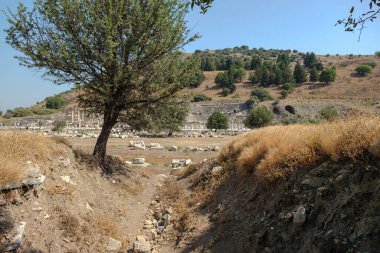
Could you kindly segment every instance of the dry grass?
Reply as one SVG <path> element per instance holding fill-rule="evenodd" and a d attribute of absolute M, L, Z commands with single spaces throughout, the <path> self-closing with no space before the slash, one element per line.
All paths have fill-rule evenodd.
<path fill-rule="evenodd" d="M 377 150 L 374 143 L 380 139 L 380 117 L 357 117 L 334 122 L 317 125 L 306 125 L 276 126 L 255 130 L 239 137 L 223 150 L 220 155 L 219 160 L 230 166 L 236 167 L 240 175 L 246 175 L 254 172 L 260 180 L 269 182 L 281 177 L 285 176 L 301 166 L 312 166 L 325 159 L 329 159 L 336 161 L 343 159 L 350 159 L 354 160 L 363 154 L 365 150 Z"/>
<path fill-rule="evenodd" d="M 63 148 L 56 145 L 49 139 L 42 136 L 26 132 L 10 131 L 0 132 L 0 185 L 7 183 L 14 182 L 23 177 L 24 173 L 24 168 L 27 161 L 37 162 L 46 160 L 52 155 L 56 155 L 63 152 Z"/>

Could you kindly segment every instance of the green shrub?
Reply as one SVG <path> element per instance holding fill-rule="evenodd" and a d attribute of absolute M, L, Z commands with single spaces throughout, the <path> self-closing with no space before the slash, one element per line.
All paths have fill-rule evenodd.
<path fill-rule="evenodd" d="M 52 131 L 57 132 L 61 132 L 66 126 L 66 121 L 64 120 L 55 120 L 52 125 L 53 125 Z"/>
<path fill-rule="evenodd" d="M 52 114 L 54 111 L 55 110 L 43 108 L 39 109 L 41 108 L 32 108 L 31 110 L 33 114 L 40 115 L 45 115 Z"/>
<path fill-rule="evenodd" d="M 2 116 L 3 112 L 1 110 L 0 113 L 0 118 Z"/>
<path fill-rule="evenodd" d="M 231 93 L 230 89 L 228 88 L 223 88 L 222 93 L 222 95 L 226 97 L 227 96 Z"/>
<path fill-rule="evenodd" d="M 367 62 L 360 64 L 362 65 L 366 65 L 372 67 L 370 68 L 375 68 L 376 67 L 376 63 L 374 62 Z"/>
<path fill-rule="evenodd" d="M 206 129 L 215 129 L 215 131 L 219 129 L 228 129 L 228 117 L 224 114 L 220 112 L 215 112 L 211 114 L 207 121 L 206 127 L 208 128 Z"/>
<path fill-rule="evenodd" d="M 380 57 L 380 51 L 376 51 L 378 52 L 375 52 L 375 56 Z"/>
<path fill-rule="evenodd" d="M 325 120 L 330 121 L 337 119 L 339 117 L 339 113 L 333 106 L 329 106 L 324 108 L 319 112 L 321 118 Z"/>
<path fill-rule="evenodd" d="M 252 110 L 248 116 L 244 123 L 245 123 L 246 127 L 251 128 L 258 128 L 270 125 L 273 119 L 273 115 L 272 111 L 267 108 L 263 106 L 262 107 L 258 107 Z"/>
<path fill-rule="evenodd" d="M 68 101 L 66 99 L 59 95 L 56 96 L 50 97 L 49 96 L 46 100 L 46 108 L 51 109 L 59 109 L 63 107 L 68 104 Z"/>
<path fill-rule="evenodd" d="M 202 94 L 198 94 L 194 96 L 192 101 L 195 102 L 207 101 L 211 101 L 212 99 L 213 98 L 206 96 L 208 95 Z"/>
<path fill-rule="evenodd" d="M 13 115 L 11 116 L 16 117 L 24 117 L 28 116 L 32 114 L 31 110 L 28 108 L 18 107 L 13 110 Z"/>
<path fill-rule="evenodd" d="M 295 89 L 296 85 L 295 83 L 287 83 L 283 85 L 282 84 L 282 89 L 287 91 L 290 92 L 291 92 Z"/>
<path fill-rule="evenodd" d="M 289 91 L 288 90 L 284 90 L 284 88 L 281 92 L 281 98 L 285 99 L 289 94 Z"/>
<path fill-rule="evenodd" d="M 258 88 L 254 89 L 251 93 L 251 96 L 256 96 L 254 97 L 260 98 L 258 99 L 262 102 L 263 101 L 268 101 L 273 100 L 273 98 L 269 93 L 268 91 L 263 88 Z"/>
<path fill-rule="evenodd" d="M 194 79 L 190 82 L 189 86 L 193 88 L 196 88 L 200 86 L 205 79 L 205 76 L 201 70 L 199 71 L 195 74 Z"/>
<path fill-rule="evenodd" d="M 259 98 L 255 96 L 251 96 L 245 103 L 249 108 L 251 108 L 255 105 L 257 105 L 260 101 L 260 99 Z"/>
<path fill-rule="evenodd" d="M 357 74 L 357 75 L 361 76 L 365 76 L 371 73 L 372 71 L 372 67 L 368 65 L 367 65 L 362 64 L 358 66 L 355 70 Z"/>

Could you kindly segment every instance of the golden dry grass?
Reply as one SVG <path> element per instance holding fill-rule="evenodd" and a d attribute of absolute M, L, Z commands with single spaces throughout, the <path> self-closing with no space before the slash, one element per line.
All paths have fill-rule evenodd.
<path fill-rule="evenodd" d="M 36 163 L 42 162 L 51 157 L 51 155 L 56 155 L 63 152 L 63 148 L 56 145 L 55 146 L 53 141 L 43 136 L 26 132 L 14 131 L 5 131 L 0 133 L 0 185 L 5 183 L 14 182 L 23 177 L 27 161 L 38 162 Z"/>
<path fill-rule="evenodd" d="M 325 159 L 329 159 L 336 161 L 343 159 L 352 159 L 354 160 L 364 153 L 365 150 L 372 150 L 373 155 L 378 156 L 379 149 L 375 143 L 379 141 L 380 137 L 380 117 L 356 117 L 339 121 L 315 125 L 274 126 L 261 129 L 255 130 L 239 137 L 228 146 L 222 150 L 219 160 L 237 169 L 240 175 L 245 175 L 254 172 L 261 181 L 269 182 L 286 175 L 303 166 L 312 166 Z"/>

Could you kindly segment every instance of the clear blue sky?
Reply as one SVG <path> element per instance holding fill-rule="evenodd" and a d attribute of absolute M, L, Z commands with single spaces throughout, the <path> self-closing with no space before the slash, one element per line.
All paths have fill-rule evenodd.
<path fill-rule="evenodd" d="M 247 45 L 251 48 L 295 49 L 305 52 L 313 51 L 319 54 L 372 54 L 380 49 L 380 20 L 374 23 L 369 23 L 364 31 L 360 42 L 357 41 L 358 33 L 345 33 L 342 26 L 335 26 L 336 20 L 346 17 L 351 6 L 355 4 L 359 13 L 365 7 L 359 4 L 360 0 L 321 0 L 317 1 L 297 0 L 274 0 L 270 1 L 252 0 L 215 0 L 213 7 L 204 15 L 200 15 L 198 8 L 187 15 L 189 29 L 194 33 L 199 33 L 202 37 L 185 48 L 185 52 L 192 52 L 197 49 L 222 49 L 228 47 Z M 12 57 L 18 53 L 5 43 L 5 34 L 4 30 L 7 26 L 5 14 L 0 13 L 0 110 L 4 111 L 19 106 L 30 106 L 48 96 L 56 94 L 72 87 L 70 85 L 58 86 L 41 79 L 41 73 L 18 65 L 17 61 Z M 15 11 L 17 0 L 0 0 L 0 10 L 4 10 L 8 7 Z M 23 0 L 24 5 L 31 6 L 33 0 Z"/>

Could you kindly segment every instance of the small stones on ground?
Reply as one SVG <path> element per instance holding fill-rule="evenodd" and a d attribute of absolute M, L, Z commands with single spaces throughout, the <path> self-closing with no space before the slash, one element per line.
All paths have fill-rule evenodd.
<path fill-rule="evenodd" d="M 62 176 L 60 177 L 63 182 L 68 183 L 74 185 L 78 185 L 72 181 L 70 176 Z"/>
<path fill-rule="evenodd" d="M 8 251 L 13 251 L 17 249 L 21 246 L 24 234 L 26 223 L 27 222 L 19 222 L 21 223 L 17 226 L 15 226 L 13 230 L 7 235 L 6 234 L 6 238 L 9 238 L 7 242 L 5 242 L 4 248 L 6 253 Z"/>
<path fill-rule="evenodd" d="M 188 165 L 192 163 L 191 159 L 172 159 L 172 168 L 175 169 L 179 169 Z"/>
<path fill-rule="evenodd" d="M 122 247 L 122 243 L 120 241 L 116 240 L 111 237 L 110 237 L 108 242 L 107 249 L 106 247 L 107 251 L 109 251 L 118 252 L 121 248 Z"/>
<path fill-rule="evenodd" d="M 147 242 L 144 236 L 137 236 L 136 239 L 133 244 L 133 252 L 136 253 L 150 253 L 151 251 L 151 246 L 149 242 Z"/>
<path fill-rule="evenodd" d="M 301 225 L 305 222 L 306 218 L 306 209 L 302 206 L 298 206 L 293 214 L 293 223 L 297 225 Z"/>
<path fill-rule="evenodd" d="M 214 166 L 211 172 L 213 174 L 219 174 L 222 170 L 223 169 L 222 166 L 216 166 L 215 168 Z"/>
<path fill-rule="evenodd" d="M 145 162 L 145 158 L 136 158 L 133 160 L 133 164 L 144 164 Z"/>

